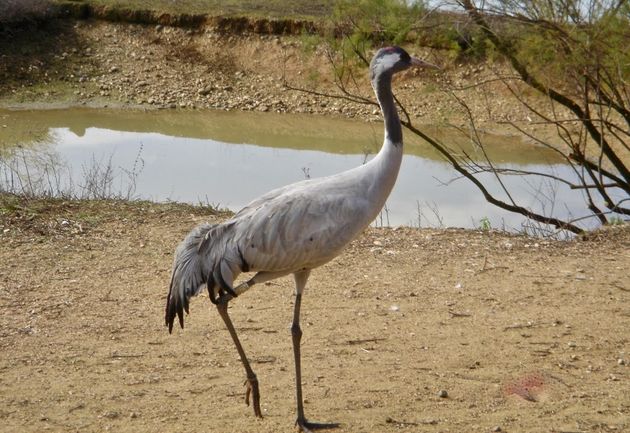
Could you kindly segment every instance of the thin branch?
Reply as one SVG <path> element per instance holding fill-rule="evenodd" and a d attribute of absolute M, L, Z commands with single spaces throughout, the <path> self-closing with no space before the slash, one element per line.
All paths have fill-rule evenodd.
<path fill-rule="evenodd" d="M 499 37 L 488 24 L 479 8 L 476 7 L 471 0 L 458 0 L 458 2 L 466 11 L 481 29 L 482 31 L 502 55 L 507 58 L 512 66 L 522 78 L 525 83 L 567 108 L 576 114 L 578 118 L 585 119 L 582 123 L 592 137 L 594 142 L 601 146 L 604 153 L 608 159 L 619 172 L 625 183 L 630 183 L 630 171 L 623 162 L 613 150 L 597 128 L 588 118 L 585 114 L 583 109 L 575 101 L 551 87 L 546 86 L 530 73 L 526 66 L 517 59 L 512 46 L 507 42 Z"/>
<path fill-rule="evenodd" d="M 475 185 L 481 192 L 486 200 L 490 203 L 500 208 L 523 215 L 532 220 L 552 225 L 558 228 L 569 231 L 576 234 L 580 234 L 585 231 L 578 226 L 556 218 L 543 216 L 521 206 L 510 204 L 495 198 L 476 177 L 463 168 L 455 158 L 438 142 L 415 127 L 408 121 L 402 121 L 403 125 L 412 132 L 426 141 L 430 144 L 448 160 L 456 171 L 460 173 Z"/>

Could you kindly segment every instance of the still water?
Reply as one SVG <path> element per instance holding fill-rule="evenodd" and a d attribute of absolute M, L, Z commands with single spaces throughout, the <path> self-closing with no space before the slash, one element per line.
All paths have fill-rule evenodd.
<path fill-rule="evenodd" d="M 358 166 L 377 152 L 382 142 L 382 123 L 299 115 L 241 112 L 185 111 L 140 111 L 97 109 L 48 110 L 0 111 L 0 189 L 17 183 L 11 171 L 26 165 L 10 161 L 11 157 L 26 160 L 25 154 L 11 150 L 28 148 L 28 155 L 44 155 L 60 167 L 46 174 L 48 184 L 55 183 L 58 190 L 84 188 L 85 176 L 109 166 L 112 192 L 130 193 L 135 198 L 152 200 L 211 204 L 235 211 L 268 190 L 309 177 L 320 177 Z M 489 224 L 493 227 L 519 230 L 525 221 L 521 216 L 508 213 L 488 204 L 474 186 L 465 179 L 457 179 L 457 173 L 426 143 L 406 133 L 405 155 L 397 184 L 377 225 L 391 225 L 476 227 Z M 508 176 L 503 178 L 514 199 L 522 205 L 560 217 L 580 215 L 581 195 L 565 187 L 546 181 L 527 181 L 519 176 Z M 550 152 L 522 142 L 518 138 L 487 134 L 483 137 L 491 158 L 502 167 L 569 175 L 569 169 Z M 436 128 L 423 128 L 425 132 L 438 137 L 451 148 L 463 150 L 474 157 L 479 150 L 471 147 L 463 134 Z M 498 183 L 491 175 L 481 175 L 490 190 L 505 199 Z"/>

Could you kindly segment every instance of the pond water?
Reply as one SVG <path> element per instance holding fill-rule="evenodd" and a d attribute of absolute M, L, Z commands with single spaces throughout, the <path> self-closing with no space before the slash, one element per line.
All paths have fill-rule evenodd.
<path fill-rule="evenodd" d="M 55 193 L 71 191 L 77 195 L 89 185 L 117 194 L 156 201 L 171 201 L 211 204 L 236 211 L 261 194 L 273 188 L 310 177 L 321 177 L 360 165 L 376 153 L 382 142 L 382 123 L 302 115 L 242 112 L 186 111 L 135 111 L 134 110 L 80 109 L 0 111 L 0 189 L 18 189 L 26 184 L 41 182 L 40 188 Z M 489 204 L 469 181 L 457 178 L 457 173 L 426 143 L 406 133 L 405 156 L 397 184 L 387 203 L 387 210 L 374 223 L 378 225 L 445 226 L 470 227 L 488 226 L 519 230 L 524 222 L 522 217 L 501 210 Z M 506 176 L 504 182 L 517 202 L 555 216 L 580 215 L 581 195 L 561 185 L 544 181 L 529 182 L 520 176 Z M 570 171 L 552 152 L 521 142 L 518 138 L 486 134 L 484 138 L 490 158 L 502 167 L 539 171 L 570 176 Z M 469 146 L 466 136 L 443 129 L 423 128 L 427 133 L 436 136 L 453 148 L 463 149 L 474 157 L 479 150 Z M 491 175 L 481 175 L 490 190 L 505 199 L 498 183 Z M 35 173 L 37 169 L 45 171 L 40 177 Z M 24 169 L 29 170 L 26 182 Z"/>

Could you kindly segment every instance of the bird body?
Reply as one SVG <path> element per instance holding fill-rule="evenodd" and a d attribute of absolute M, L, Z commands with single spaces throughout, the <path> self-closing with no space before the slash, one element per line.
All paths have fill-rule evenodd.
<path fill-rule="evenodd" d="M 174 267 L 174 290 L 184 298 L 189 298 L 199 293 L 207 282 L 207 276 L 222 268 L 220 263 L 224 263 L 221 276 L 216 279 L 233 280 L 242 272 L 269 272 L 289 274 L 302 269 L 313 269 L 326 263 L 338 255 L 344 247 L 368 226 L 382 208 L 394 184 L 402 158 L 402 146 L 391 145 L 382 148 L 375 158 L 363 165 L 347 171 L 327 177 L 306 180 L 273 190 L 253 201 L 228 220 L 218 225 L 203 224 L 195 229 L 179 246 Z"/>
<path fill-rule="evenodd" d="M 430 66 L 417 59 L 413 59 L 403 50 L 397 47 L 379 49 L 370 66 L 371 80 L 385 119 L 385 136 L 382 148 L 374 158 L 365 164 L 341 173 L 317 179 L 309 179 L 273 190 L 253 201 L 225 222 L 213 225 L 203 224 L 193 229 L 176 250 L 165 318 L 171 332 L 176 315 L 183 328 L 183 311 L 188 312 L 189 299 L 207 286 L 211 301 L 216 304 L 240 354 L 248 377 L 246 400 L 253 391 L 255 415 L 261 416 L 258 400 L 258 384 L 227 313 L 227 303 L 254 285 L 284 275 L 293 274 L 296 282 L 296 299 L 292 332 L 295 357 L 298 412 L 298 424 L 304 432 L 317 426 L 305 421 L 303 410 L 301 388 L 299 311 L 302 293 L 311 270 L 326 263 L 338 255 L 346 245 L 364 230 L 380 212 L 396 181 L 403 155 L 402 132 L 391 89 L 391 79 L 394 73 L 412 66 Z M 253 278 L 234 287 L 234 282 L 241 272 L 256 272 Z"/>

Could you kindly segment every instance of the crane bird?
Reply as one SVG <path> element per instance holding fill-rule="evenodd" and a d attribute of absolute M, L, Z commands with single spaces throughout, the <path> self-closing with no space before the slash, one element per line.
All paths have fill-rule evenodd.
<path fill-rule="evenodd" d="M 255 415 L 261 417 L 259 386 L 257 378 L 249 363 L 228 313 L 228 302 L 257 284 L 290 274 L 295 279 L 295 303 L 291 330 L 295 365 L 297 416 L 296 423 L 301 431 L 308 432 L 312 429 L 334 427 L 338 424 L 320 424 L 308 422 L 304 413 L 302 393 L 300 342 L 302 334 L 299 321 L 302 295 L 311 271 L 335 258 L 346 245 L 364 230 L 378 215 L 393 187 L 400 168 L 403 152 L 403 135 L 391 88 L 392 77 L 396 73 L 412 67 L 435 67 L 428 63 L 412 57 L 399 46 L 379 49 L 370 63 L 370 79 L 383 115 L 385 132 L 382 148 L 372 160 L 362 166 L 328 177 L 304 180 L 272 191 L 253 201 L 227 221 L 219 224 L 202 224 L 192 230 L 176 249 L 164 320 L 171 333 L 176 316 L 182 329 L 184 325 L 184 311 L 189 312 L 189 299 L 207 286 L 210 299 L 216 306 L 232 338 L 244 367 L 247 376 L 245 400 L 248 405 L 251 395 Z M 233 283 L 241 272 L 256 272 L 252 278 L 234 287 Z"/>

